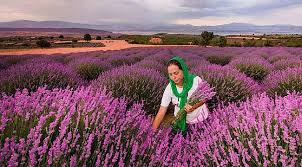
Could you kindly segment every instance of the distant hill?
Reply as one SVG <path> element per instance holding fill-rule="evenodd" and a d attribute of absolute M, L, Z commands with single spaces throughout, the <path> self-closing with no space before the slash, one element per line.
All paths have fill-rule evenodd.
<path fill-rule="evenodd" d="M 0 28 L 0 31 L 22 31 L 39 32 L 54 32 L 71 33 L 85 33 L 96 34 L 100 35 L 113 34 L 112 32 L 101 30 L 90 29 L 76 28 Z"/>
<path fill-rule="evenodd" d="M 0 36 L 32 36 L 51 35 L 56 35 L 60 34 L 65 35 L 73 35 L 82 36 L 87 33 L 91 35 L 109 36 L 115 37 L 120 35 L 122 34 L 117 33 L 113 33 L 109 31 L 99 30 L 92 29 L 78 28 L 0 28 Z"/>
<path fill-rule="evenodd" d="M 227 35 L 230 34 L 293 34 L 302 34 L 302 26 L 286 25 L 258 25 L 243 23 L 233 23 L 221 25 L 213 26 L 195 26 L 191 25 L 163 24 L 143 24 L 139 25 L 127 24 L 109 23 L 91 24 L 85 24 L 68 22 L 60 21 L 38 21 L 22 20 L 17 21 L 5 22 L 0 22 L 0 28 L 49 28 L 58 28 L 62 29 L 68 28 L 75 28 L 74 32 L 79 30 L 76 29 L 90 29 L 89 31 L 96 30 L 94 31 L 101 30 L 110 32 L 131 33 L 135 33 L 135 32 L 144 34 L 151 33 L 184 33 L 199 34 L 203 31 L 211 31 L 217 34 Z M 73 30 L 69 29 L 67 30 Z"/>

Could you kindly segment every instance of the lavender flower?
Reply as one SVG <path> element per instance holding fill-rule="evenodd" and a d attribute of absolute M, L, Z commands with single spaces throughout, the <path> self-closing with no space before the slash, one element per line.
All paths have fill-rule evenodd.
<path fill-rule="evenodd" d="M 214 89 L 215 88 L 211 88 L 209 84 L 204 80 L 201 80 L 201 81 L 198 85 L 197 89 L 196 89 L 188 100 L 187 103 L 188 104 L 192 106 L 193 106 L 198 103 L 203 101 L 204 102 L 211 99 L 215 96 L 216 92 L 213 91 Z M 175 120 L 173 120 L 173 123 L 175 123 L 181 119 L 183 119 L 183 118 L 186 114 L 185 108 L 182 108 L 177 114 Z"/>

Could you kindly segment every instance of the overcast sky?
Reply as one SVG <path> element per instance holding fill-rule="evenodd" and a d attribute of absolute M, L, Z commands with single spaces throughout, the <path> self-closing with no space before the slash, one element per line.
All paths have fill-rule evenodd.
<path fill-rule="evenodd" d="M 32 20 L 36 21 L 55 20 L 95 24 L 103 22 L 131 23 L 138 24 L 168 23 L 200 25 L 217 25 L 235 22 L 256 24 L 259 25 L 282 24 L 302 25 L 302 0 L 84 0 L 0 0 L 0 22 L 19 20 Z"/>

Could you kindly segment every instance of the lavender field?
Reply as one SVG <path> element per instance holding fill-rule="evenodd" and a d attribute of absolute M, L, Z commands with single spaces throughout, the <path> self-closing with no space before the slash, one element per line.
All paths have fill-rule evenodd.
<path fill-rule="evenodd" d="M 0 166 L 6 166 L 195 166 L 302 166 L 302 48 L 271 47 L 263 48 L 241 48 L 163 47 L 159 48 L 134 48 L 122 50 L 48 55 L 38 55 L 0 56 Z M 158 110 L 163 92 L 168 82 L 166 63 L 175 55 L 182 57 L 188 65 L 190 71 L 207 81 L 217 94 L 208 103 L 211 113 L 205 121 L 189 126 L 190 132 L 185 135 L 172 133 L 171 128 L 161 126 L 156 132 L 151 129 L 152 119 Z"/>

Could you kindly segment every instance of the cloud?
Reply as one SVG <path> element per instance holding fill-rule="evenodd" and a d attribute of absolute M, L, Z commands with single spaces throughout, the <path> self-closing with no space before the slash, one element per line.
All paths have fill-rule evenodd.
<path fill-rule="evenodd" d="M 302 0 L 268 0 L 264 1 L 260 0 L 177 0 L 85 0 L 56 0 L 13 0 L 9 1 L 5 0 L 0 0 L 1 5 L 0 10 L 0 21 L 7 21 L 23 19 L 32 20 L 56 20 L 96 24 L 94 23 L 107 22 L 139 24 L 168 23 L 181 23 L 209 25 L 220 24 L 231 22 L 241 22 L 243 21 L 251 23 L 272 23 L 277 24 L 286 22 L 300 24 L 297 16 L 301 16 L 302 11 L 300 7 L 302 4 Z"/>

